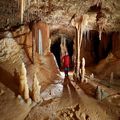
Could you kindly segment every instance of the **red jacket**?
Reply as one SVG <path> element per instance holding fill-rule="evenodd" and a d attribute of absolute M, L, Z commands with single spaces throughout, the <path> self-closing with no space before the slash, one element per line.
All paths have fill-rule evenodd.
<path fill-rule="evenodd" d="M 70 58 L 69 55 L 66 55 L 62 57 L 63 65 L 65 67 L 69 67 L 70 62 Z"/>

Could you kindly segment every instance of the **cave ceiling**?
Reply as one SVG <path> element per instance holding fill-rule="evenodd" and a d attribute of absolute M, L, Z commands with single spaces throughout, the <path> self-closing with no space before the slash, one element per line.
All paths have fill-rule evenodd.
<path fill-rule="evenodd" d="M 71 26 L 71 19 L 74 17 L 78 17 L 85 14 L 88 14 L 89 16 L 87 29 L 97 29 L 97 25 L 100 24 L 103 26 L 105 31 L 119 31 L 120 29 L 120 0 L 25 0 L 24 21 L 24 23 L 31 22 L 29 21 L 36 20 L 40 20 L 46 23 L 55 27 L 58 26 L 67 26 L 65 27 Z M 0 24 L 0 28 L 15 26 L 20 24 L 20 3 L 16 0 L 5 0 L 7 1 L 1 0 L 0 3 L 0 19 L 1 17 Z"/>

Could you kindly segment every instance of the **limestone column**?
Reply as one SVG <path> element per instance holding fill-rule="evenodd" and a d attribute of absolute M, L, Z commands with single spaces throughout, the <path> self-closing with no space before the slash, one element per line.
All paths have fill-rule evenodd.
<path fill-rule="evenodd" d="M 76 71 L 75 69 L 76 73 L 76 76 L 79 80 L 80 78 L 80 51 L 83 37 L 83 33 L 86 27 L 88 20 L 88 15 L 83 15 L 81 16 L 73 22 L 76 22 L 72 25 L 75 26 L 76 30 L 77 30 L 77 34 L 76 47 Z"/>
<path fill-rule="evenodd" d="M 82 83 L 85 79 L 85 60 L 86 59 L 82 58 L 82 62 L 81 75 L 81 81 Z"/>

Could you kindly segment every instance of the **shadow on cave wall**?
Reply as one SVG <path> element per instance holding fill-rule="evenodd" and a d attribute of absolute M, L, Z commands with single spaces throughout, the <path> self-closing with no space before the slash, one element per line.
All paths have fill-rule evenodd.
<path fill-rule="evenodd" d="M 4 84 L 5 86 L 11 90 L 17 95 L 18 93 L 18 86 L 19 82 L 18 84 L 18 79 L 15 79 L 15 76 L 13 76 L 8 72 L 5 70 L 1 68 L 0 69 L 0 82 Z"/>
<path fill-rule="evenodd" d="M 92 34 L 93 49 L 94 61 L 96 63 L 98 63 L 101 59 L 105 59 L 112 50 L 112 33 L 107 33 L 103 32 L 102 35 L 101 40 L 99 40 L 99 33 L 96 31 L 95 30 Z"/>
<path fill-rule="evenodd" d="M 108 55 L 112 50 L 112 37 L 113 33 L 107 33 L 103 32 L 102 35 L 102 37 L 100 41 L 99 39 L 99 35 L 98 31 L 94 30 L 90 30 L 89 33 L 88 31 L 86 35 L 86 32 L 83 36 L 83 39 L 81 49 L 81 59 L 83 56 L 86 60 L 86 66 L 89 66 L 99 63 L 99 61 L 107 57 Z"/>

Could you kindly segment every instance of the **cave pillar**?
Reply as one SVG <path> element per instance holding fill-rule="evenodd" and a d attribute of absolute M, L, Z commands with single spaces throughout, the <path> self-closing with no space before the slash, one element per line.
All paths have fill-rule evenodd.
<path fill-rule="evenodd" d="M 82 58 L 82 62 L 81 75 L 81 81 L 82 83 L 85 79 L 85 58 Z"/>
<path fill-rule="evenodd" d="M 75 72 L 77 72 L 75 74 L 77 79 L 81 79 L 81 75 L 80 70 L 81 72 L 80 67 L 80 55 L 81 57 L 80 52 L 81 46 L 83 37 L 83 33 L 86 28 L 86 26 L 88 22 L 88 17 L 90 16 L 86 15 L 83 15 L 81 16 L 77 19 L 73 25 L 74 25 L 77 31 L 77 35 L 76 46 L 76 66 L 75 70 L 76 68 Z"/>
<path fill-rule="evenodd" d="M 76 75 L 79 80 L 80 75 L 79 77 L 80 73 L 79 75 L 80 71 L 79 73 L 80 69 L 80 26 L 78 24 L 78 28 L 76 25 L 77 31 L 77 43 L 76 41 L 77 47 L 76 45 L 77 52 L 76 56 L 77 62 L 76 68 L 77 66 L 76 70 L 77 68 L 76 72 Z"/>

